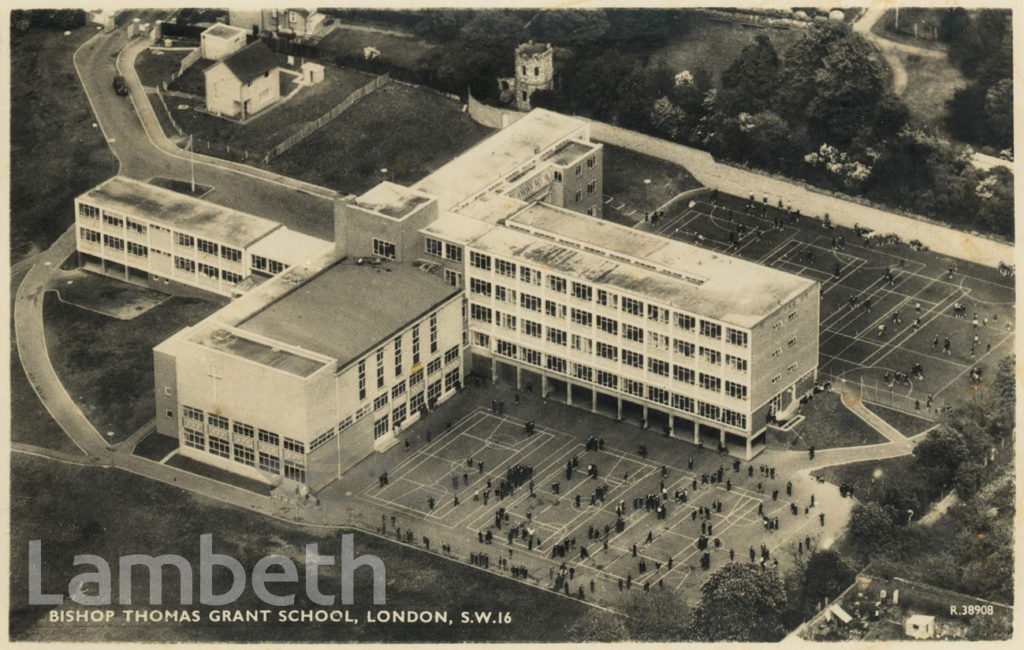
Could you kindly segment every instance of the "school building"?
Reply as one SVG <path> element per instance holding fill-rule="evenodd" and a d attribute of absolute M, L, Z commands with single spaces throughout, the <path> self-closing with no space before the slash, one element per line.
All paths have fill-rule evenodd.
<path fill-rule="evenodd" d="M 233 301 L 200 323 L 179 331 L 154 349 L 157 431 L 179 439 L 183 455 L 269 482 L 290 481 L 318 490 L 367 456 L 399 442 L 403 430 L 461 387 L 468 371 L 502 378 L 578 407 L 644 423 L 688 442 L 726 446 L 730 453 L 749 459 L 763 448 L 769 415 L 792 407 L 813 385 L 818 357 L 819 286 L 815 281 L 602 220 L 603 147 L 591 141 L 586 121 L 538 109 L 496 133 L 409 188 L 388 181 L 335 203 L 333 244 L 284 229 L 280 224 L 119 176 L 82 195 L 75 203 L 80 256 L 86 268 L 132 280 L 179 282 L 233 297 Z"/>

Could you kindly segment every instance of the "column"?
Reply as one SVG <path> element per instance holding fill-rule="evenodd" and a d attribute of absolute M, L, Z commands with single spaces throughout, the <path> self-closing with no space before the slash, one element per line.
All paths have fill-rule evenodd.
<path fill-rule="evenodd" d="M 720 433 L 720 446 L 724 447 L 725 445 L 726 437 L 725 439 L 726 434 L 724 429 L 720 427 L 719 429 Z"/>
<path fill-rule="evenodd" d="M 522 371 L 521 366 L 517 365 L 516 368 L 516 387 L 517 391 L 521 389 L 521 379 Z"/>
<path fill-rule="evenodd" d="M 668 430 L 670 436 L 674 435 L 674 416 L 671 412 L 668 415 Z"/>
<path fill-rule="evenodd" d="M 749 461 L 752 458 L 751 439 L 748 435 L 746 438 L 746 454 L 745 459 Z"/>
<path fill-rule="evenodd" d="M 617 420 L 622 421 L 622 404 L 623 402 L 621 397 L 617 397 Z"/>
<path fill-rule="evenodd" d="M 597 390 L 592 388 L 592 404 L 591 409 L 593 413 L 597 413 Z"/>
<path fill-rule="evenodd" d="M 548 382 L 546 374 L 542 373 L 541 378 L 541 393 L 542 399 L 546 399 L 548 392 Z"/>
<path fill-rule="evenodd" d="M 493 356 L 491 359 L 491 379 L 492 383 L 497 382 L 497 361 Z"/>
<path fill-rule="evenodd" d="M 567 391 L 567 404 L 571 406 L 572 404 L 572 385 L 570 381 L 566 381 Z"/>
<path fill-rule="evenodd" d="M 648 407 L 645 403 L 642 406 L 642 413 L 643 423 L 642 423 L 645 427 L 649 424 L 648 419 Z"/>
<path fill-rule="evenodd" d="M 695 418 L 694 423 L 694 439 L 693 441 L 695 445 L 699 443 L 700 427 L 700 423 Z"/>

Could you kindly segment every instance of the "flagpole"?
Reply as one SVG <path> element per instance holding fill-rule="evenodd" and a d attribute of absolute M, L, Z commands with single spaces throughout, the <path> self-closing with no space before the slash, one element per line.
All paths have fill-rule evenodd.
<path fill-rule="evenodd" d="M 194 157 L 194 152 L 193 139 L 194 135 L 190 134 L 189 144 L 190 156 L 191 187 L 191 192 L 194 196 L 195 192 L 195 180 Z"/>

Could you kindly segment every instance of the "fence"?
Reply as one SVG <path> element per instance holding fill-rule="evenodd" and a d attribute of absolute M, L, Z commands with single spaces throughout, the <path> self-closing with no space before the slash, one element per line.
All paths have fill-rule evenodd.
<path fill-rule="evenodd" d="M 900 393 L 901 387 L 891 388 L 875 377 L 865 378 L 862 373 L 853 371 L 845 373 L 845 376 L 836 376 L 824 371 L 818 370 L 818 383 L 830 382 L 834 391 L 854 396 L 869 404 L 886 407 L 930 420 L 937 417 L 942 405 L 934 401 L 929 408 L 926 396 L 913 393 Z"/>
<path fill-rule="evenodd" d="M 347 96 L 344 100 L 329 111 L 313 121 L 306 124 L 297 132 L 293 134 L 277 145 L 264 155 L 263 162 L 265 163 L 282 154 L 325 125 L 336 117 L 350 108 L 357 102 L 367 95 L 386 84 L 390 81 L 390 77 L 386 74 L 377 77 L 372 81 Z"/>
<path fill-rule="evenodd" d="M 195 48 L 192 52 L 185 57 L 180 63 L 178 72 L 171 78 L 170 82 L 179 77 L 191 66 L 200 59 L 202 58 L 202 48 Z"/>

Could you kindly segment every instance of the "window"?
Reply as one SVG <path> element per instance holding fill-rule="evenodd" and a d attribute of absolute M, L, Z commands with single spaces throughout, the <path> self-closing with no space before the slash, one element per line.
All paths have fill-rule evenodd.
<path fill-rule="evenodd" d="M 224 439 L 210 435 L 209 438 L 209 453 L 225 458 L 230 458 L 231 454 L 231 448 L 229 442 Z"/>
<path fill-rule="evenodd" d="M 648 344 L 659 350 L 668 351 L 669 349 L 670 340 L 668 336 L 652 331 L 648 331 Z"/>
<path fill-rule="evenodd" d="M 661 308 L 656 305 L 648 304 L 647 311 L 647 315 L 648 319 L 664 323 L 668 323 L 669 319 L 669 312 L 667 309 Z"/>
<path fill-rule="evenodd" d="M 699 373 L 699 378 L 700 386 L 706 390 L 717 392 L 721 392 L 721 379 L 705 373 Z"/>
<path fill-rule="evenodd" d="M 373 410 L 378 410 L 382 408 L 388 404 L 388 393 L 383 393 L 375 398 L 373 404 Z"/>
<path fill-rule="evenodd" d="M 475 278 L 470 278 L 470 289 L 471 293 L 474 293 L 487 296 L 491 296 L 492 287 L 491 283 Z"/>
<path fill-rule="evenodd" d="M 725 394 L 736 399 L 747 400 L 747 386 L 728 381 L 725 381 Z"/>
<path fill-rule="evenodd" d="M 721 339 L 722 326 L 705 320 L 700 320 L 700 332 L 702 336 L 717 340 Z"/>
<path fill-rule="evenodd" d="M 520 293 L 520 303 L 522 307 L 533 311 L 540 312 L 541 310 L 541 298 L 524 293 Z"/>
<path fill-rule="evenodd" d="M 775 384 L 779 382 L 781 378 L 781 374 L 777 374 L 771 378 L 770 383 Z"/>
<path fill-rule="evenodd" d="M 720 410 L 718 406 L 698 401 L 698 414 L 702 417 L 714 420 L 718 420 L 720 416 Z"/>
<path fill-rule="evenodd" d="M 565 331 L 553 328 L 547 328 L 547 340 L 558 345 L 566 346 L 567 336 Z"/>
<path fill-rule="evenodd" d="M 401 336 L 398 336 L 393 339 L 394 363 L 394 372 L 396 377 L 402 375 L 402 345 Z"/>
<path fill-rule="evenodd" d="M 691 385 L 695 383 L 695 374 L 694 370 L 683 366 L 673 365 L 673 378 L 678 381 Z"/>
<path fill-rule="evenodd" d="M 675 394 L 671 394 L 671 403 L 673 408 L 690 413 L 694 413 L 694 401 L 692 398 Z"/>
<path fill-rule="evenodd" d="M 639 397 L 643 397 L 644 387 L 642 382 L 637 381 L 623 377 L 623 391 L 629 394 Z"/>
<path fill-rule="evenodd" d="M 774 358 L 778 357 L 781 353 L 781 348 L 780 348 L 773 350 L 770 354 L 770 358 Z"/>
<path fill-rule="evenodd" d="M 366 360 L 361 360 L 358 364 L 358 398 L 360 402 L 366 398 Z"/>
<path fill-rule="evenodd" d="M 219 277 L 219 272 L 217 268 L 200 262 L 198 265 L 198 269 L 200 273 L 208 277 L 215 278 Z"/>
<path fill-rule="evenodd" d="M 428 376 L 437 372 L 441 369 L 442 361 L 440 357 L 432 360 L 428 363 L 427 371 Z"/>
<path fill-rule="evenodd" d="M 424 405 L 424 394 L 422 391 L 411 396 L 410 400 L 409 405 L 410 412 L 420 411 Z"/>
<path fill-rule="evenodd" d="M 445 245 L 445 257 L 450 260 L 461 263 L 463 259 L 463 250 L 461 246 L 447 243 Z"/>
<path fill-rule="evenodd" d="M 538 366 L 541 366 L 541 352 L 523 347 L 521 350 L 521 359 L 527 363 Z"/>
<path fill-rule="evenodd" d="M 596 181 L 592 181 L 587 184 L 586 190 L 588 196 L 591 195 L 595 192 L 596 188 Z"/>
<path fill-rule="evenodd" d="M 470 264 L 475 268 L 490 271 L 491 269 L 491 259 L 489 256 L 479 253 L 470 251 Z"/>
<path fill-rule="evenodd" d="M 616 389 L 618 384 L 618 377 L 611 373 L 599 370 L 596 373 L 597 383 L 602 386 L 614 389 Z"/>
<path fill-rule="evenodd" d="M 539 286 L 541 283 L 541 274 L 539 271 L 520 265 L 519 269 L 520 275 L 520 280 L 525 283 L 532 284 Z"/>
<path fill-rule="evenodd" d="M 797 342 L 797 338 L 793 336 L 787 343 L 787 347 L 788 347 L 792 348 Z"/>
<path fill-rule="evenodd" d="M 103 222 L 108 225 L 119 228 L 121 228 L 125 225 L 123 219 L 115 215 L 104 212 L 103 215 Z"/>
<path fill-rule="evenodd" d="M 618 335 L 618 322 L 600 315 L 596 315 L 596 326 L 603 331 L 612 335 Z"/>
<path fill-rule="evenodd" d="M 579 379 L 589 382 L 593 382 L 593 372 L 591 368 L 582 364 L 572 363 L 572 376 Z"/>
<path fill-rule="evenodd" d="M 236 284 L 242 280 L 242 276 L 236 273 L 231 272 L 227 271 L 221 271 L 221 279 L 225 282 L 233 284 Z"/>
<path fill-rule="evenodd" d="M 606 359 L 617 361 L 618 357 L 618 348 L 616 347 L 599 341 L 596 345 L 596 351 L 599 356 Z"/>
<path fill-rule="evenodd" d="M 575 167 L 575 173 L 576 177 L 579 177 L 582 173 L 582 166 L 578 163 Z"/>
<path fill-rule="evenodd" d="M 577 190 L 575 193 L 575 203 L 579 204 L 582 199 L 582 190 Z"/>
<path fill-rule="evenodd" d="M 472 336 L 473 344 L 485 348 L 489 348 L 489 335 L 481 332 L 473 331 L 473 338 Z"/>
<path fill-rule="evenodd" d="M 675 323 L 677 327 L 685 331 L 695 331 L 696 319 L 693 317 L 685 314 L 677 313 L 675 315 Z"/>
<path fill-rule="evenodd" d="M 406 392 L 406 382 L 402 381 L 394 386 L 391 391 L 391 399 L 396 400 L 402 395 Z"/>
<path fill-rule="evenodd" d="M 397 429 L 406 418 L 407 412 L 407 406 L 403 403 L 395 408 L 392 412 L 392 426 Z"/>
<path fill-rule="evenodd" d="M 309 448 L 311 453 L 312 452 L 336 437 L 336 429 L 333 427 L 314 438 L 310 443 Z"/>
<path fill-rule="evenodd" d="M 644 339 L 644 330 L 640 328 L 632 326 L 628 324 L 623 324 L 623 335 L 628 340 L 643 343 Z"/>
<path fill-rule="evenodd" d="M 128 253 L 135 256 L 144 257 L 148 257 L 148 250 L 146 246 L 141 245 L 134 242 L 128 241 L 126 244 Z"/>
<path fill-rule="evenodd" d="M 594 167 L 596 162 L 596 156 L 591 155 L 593 156 L 588 157 L 586 161 L 586 165 L 588 169 Z"/>
<path fill-rule="evenodd" d="M 235 262 L 240 262 L 242 258 L 242 252 L 236 249 L 223 246 L 221 248 L 221 257 L 230 261 Z"/>
<path fill-rule="evenodd" d="M 797 362 L 793 362 L 787 366 L 786 370 L 790 373 L 794 372 L 797 368 L 798 364 Z"/>
<path fill-rule="evenodd" d="M 103 237 L 103 245 L 106 247 L 114 250 L 123 251 L 125 247 L 125 243 L 123 239 L 104 234 Z"/>
<path fill-rule="evenodd" d="M 388 415 L 384 415 L 384 416 L 374 421 L 373 434 L 375 440 L 385 435 L 389 430 L 389 419 Z"/>
<path fill-rule="evenodd" d="M 185 271 L 190 273 L 195 271 L 195 262 L 191 260 L 177 256 L 174 257 L 175 268 L 179 270 Z"/>
<path fill-rule="evenodd" d="M 212 427 L 220 429 L 227 431 L 229 427 L 229 421 L 227 418 L 217 415 L 211 414 L 208 415 L 208 424 Z"/>
<path fill-rule="evenodd" d="M 514 263 L 499 259 L 495 259 L 495 272 L 500 275 L 512 278 L 515 278 L 516 270 L 516 266 Z"/>
<path fill-rule="evenodd" d="M 561 183 L 563 180 L 563 176 L 561 171 L 554 171 L 553 176 L 554 183 L 555 182 Z"/>
<path fill-rule="evenodd" d="M 261 271 L 274 275 L 279 273 L 285 269 L 284 264 L 264 257 L 252 255 L 251 260 L 251 265 L 254 270 Z"/>
<path fill-rule="evenodd" d="M 186 234 L 180 233 L 176 233 L 176 241 L 177 245 L 185 247 L 193 247 L 195 242 L 194 237 Z"/>
<path fill-rule="evenodd" d="M 377 388 L 382 388 L 384 384 L 384 360 L 385 352 L 383 346 L 376 351 L 376 366 Z"/>
<path fill-rule="evenodd" d="M 373 252 L 374 255 L 388 259 L 396 260 L 396 249 L 395 244 L 387 241 L 374 238 L 372 242 Z"/>
<path fill-rule="evenodd" d="M 643 363 L 644 359 L 643 355 L 623 348 L 622 353 L 622 359 L 624 364 L 637 368 L 643 368 Z"/>
<path fill-rule="evenodd" d="M 438 257 L 441 257 L 442 253 L 442 241 L 433 238 L 427 237 L 425 240 L 425 252 L 430 255 Z"/>
<path fill-rule="evenodd" d="M 275 455 L 260 451 L 259 454 L 259 468 L 264 471 L 274 474 L 280 474 L 280 456 Z"/>
<path fill-rule="evenodd" d="M 791 321 L 795 319 L 799 313 L 794 311 L 794 312 L 789 313 L 787 317 L 787 320 Z"/>
<path fill-rule="evenodd" d="M 271 445 L 277 446 L 280 442 L 280 436 L 273 432 L 262 429 L 258 429 L 258 440 L 261 442 L 265 442 Z"/>
<path fill-rule="evenodd" d="M 428 403 L 433 403 L 440 397 L 441 393 L 441 381 L 440 379 L 430 384 L 427 388 L 427 395 Z"/>
<path fill-rule="evenodd" d="M 193 420 L 200 423 L 204 423 L 204 411 L 186 405 L 182 405 L 182 414 L 185 419 Z"/>
<path fill-rule="evenodd" d="M 126 218 L 126 227 L 134 231 L 139 234 L 145 234 L 147 230 L 146 226 L 144 224 L 134 221 L 130 219 Z"/>
<path fill-rule="evenodd" d="M 517 329 L 517 320 L 516 316 L 508 313 L 495 312 L 495 323 L 500 326 L 513 331 Z"/>
<path fill-rule="evenodd" d="M 567 314 L 567 310 L 566 306 L 546 299 L 545 304 L 545 313 L 549 316 L 565 319 Z"/>
<path fill-rule="evenodd" d="M 255 466 L 255 457 L 253 449 L 238 444 L 234 444 L 234 461 L 248 466 Z"/>
<path fill-rule="evenodd" d="M 420 363 L 420 344 L 419 325 L 412 327 L 412 361 L 413 365 Z"/>
<path fill-rule="evenodd" d="M 492 309 L 474 303 L 470 303 L 470 315 L 471 319 L 488 323 L 492 323 Z"/>
<path fill-rule="evenodd" d="M 662 360 L 648 357 L 648 370 L 652 373 L 667 377 L 669 374 L 669 364 Z"/>
<path fill-rule="evenodd" d="M 548 275 L 549 283 L 549 287 L 554 291 L 562 293 L 566 293 L 566 289 L 567 283 L 565 279 L 554 275 Z"/>
<path fill-rule="evenodd" d="M 745 429 L 747 425 L 746 416 L 742 414 L 726 409 L 721 409 L 720 418 L 723 423 L 735 427 Z"/>
<path fill-rule="evenodd" d="M 704 362 L 715 365 L 720 365 L 721 361 L 721 352 L 701 346 L 700 351 L 701 357 Z"/>
<path fill-rule="evenodd" d="M 423 380 L 424 372 L 422 368 L 421 368 L 415 372 L 411 373 L 409 377 L 409 383 L 410 391 Z"/>
<path fill-rule="evenodd" d="M 233 432 L 235 436 L 246 437 L 250 439 L 254 437 L 254 429 L 251 425 L 239 422 L 233 422 Z"/>
<path fill-rule="evenodd" d="M 546 355 L 546 365 L 547 369 L 557 373 L 565 374 L 567 365 L 565 359 L 550 355 Z"/>
<path fill-rule="evenodd" d="M 436 353 L 438 349 L 438 318 L 436 313 L 430 315 L 429 322 L 430 352 L 432 354 Z"/>
<path fill-rule="evenodd" d="M 80 236 L 83 240 L 95 243 L 99 242 L 101 238 L 100 233 L 86 228 L 80 228 Z"/>
<path fill-rule="evenodd" d="M 79 215 L 89 218 L 98 218 L 100 213 L 99 208 L 83 203 L 79 205 Z"/>
<path fill-rule="evenodd" d="M 677 339 L 673 339 L 673 349 L 676 354 L 680 354 L 686 357 L 693 357 L 694 355 L 695 348 L 694 344 Z"/>
<path fill-rule="evenodd" d="M 494 285 L 494 291 L 495 299 L 502 302 L 506 302 L 513 305 L 516 304 L 516 292 L 514 289 L 510 289 L 502 285 Z"/>
<path fill-rule="evenodd" d="M 457 287 L 461 286 L 462 278 L 462 274 L 458 272 L 446 268 L 444 271 L 444 278 L 446 283 L 452 286 Z"/>
<path fill-rule="evenodd" d="M 643 304 L 639 301 L 626 297 L 622 297 L 622 310 L 627 313 L 632 315 L 641 316 L 643 315 Z"/>
<path fill-rule="evenodd" d="M 306 472 L 303 464 L 287 459 L 284 462 L 284 474 L 285 478 L 301 483 L 305 483 L 306 479 Z M 265 90 L 264 93 L 269 93 L 269 90 Z"/>
<path fill-rule="evenodd" d="M 590 312 L 573 308 L 571 312 L 572 321 L 577 324 L 582 326 L 589 327 L 592 325 L 592 315 Z"/>
<path fill-rule="evenodd" d="M 523 319 L 521 322 L 523 333 L 529 336 L 540 338 L 542 335 L 542 327 L 540 323 Z"/>
<path fill-rule="evenodd" d="M 496 342 L 496 352 L 500 355 L 515 359 L 517 355 L 517 347 L 515 344 L 499 339 Z"/>
<path fill-rule="evenodd" d="M 184 441 L 185 445 L 199 450 L 205 450 L 205 437 L 202 432 L 193 430 L 185 427 L 184 432 Z"/>
<path fill-rule="evenodd" d="M 592 287 L 575 282 L 572 282 L 572 295 L 576 298 L 587 301 L 592 301 Z"/>
<path fill-rule="evenodd" d="M 589 355 L 592 351 L 592 339 L 585 337 L 573 334 L 571 338 L 571 348 Z"/>
<path fill-rule="evenodd" d="M 747 371 L 747 360 L 732 355 L 726 354 L 725 359 L 726 366 L 736 371 L 745 372 Z"/>
<path fill-rule="evenodd" d="M 748 334 L 745 332 L 731 328 L 726 328 L 726 339 L 728 343 L 741 347 L 747 347 L 748 343 Z"/>
<path fill-rule="evenodd" d="M 444 361 L 445 365 L 449 364 L 455 361 L 459 358 L 459 347 L 460 346 L 456 345 L 447 350 L 444 355 Z"/>
<path fill-rule="evenodd" d="M 669 394 L 666 390 L 653 386 L 648 386 L 647 393 L 647 399 L 658 403 L 665 404 L 669 404 Z"/>
<path fill-rule="evenodd" d="M 219 247 L 216 243 L 201 239 L 197 239 L 196 242 L 197 247 L 200 252 L 216 256 L 219 252 Z"/>

